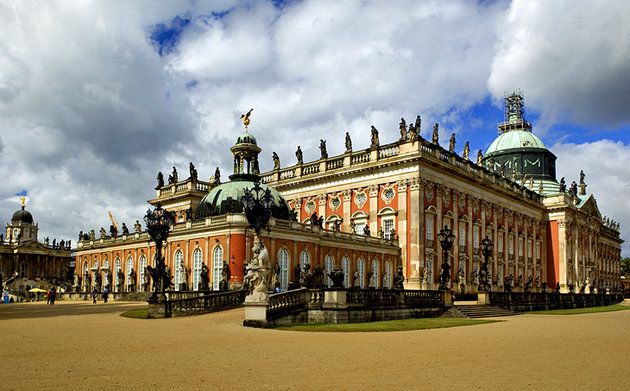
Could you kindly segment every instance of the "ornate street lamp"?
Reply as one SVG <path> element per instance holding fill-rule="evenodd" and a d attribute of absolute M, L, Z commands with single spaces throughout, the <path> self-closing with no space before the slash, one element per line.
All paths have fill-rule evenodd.
<path fill-rule="evenodd" d="M 455 239 L 455 236 L 452 232 L 446 224 L 443 229 L 439 232 L 437 236 L 442 248 L 443 252 L 443 258 L 441 268 L 441 272 L 439 286 L 439 290 L 447 290 L 447 284 L 450 279 L 450 266 L 448 260 L 448 253 L 450 250 Z"/>
<path fill-rule="evenodd" d="M 486 236 L 486 238 L 481 241 L 481 245 L 482 253 L 484 260 L 482 267 L 481 267 L 478 291 L 483 292 L 487 292 L 491 290 L 491 286 L 489 278 L 488 265 L 489 259 L 492 254 L 493 248 L 493 241 Z"/>
<path fill-rule="evenodd" d="M 262 229 L 267 228 L 268 223 L 272 213 L 272 208 L 274 204 L 274 200 L 270 188 L 264 189 L 260 186 L 260 181 L 255 181 L 253 189 L 244 189 L 244 194 L 241 198 L 241 202 L 244 207 L 245 214 L 250 225 L 259 237 Z"/>
<path fill-rule="evenodd" d="M 148 266 L 147 269 L 150 273 L 153 281 L 153 294 L 149 299 L 149 303 L 157 303 L 167 300 L 164 291 L 167 287 L 165 281 L 170 277 L 166 275 L 166 266 L 162 252 L 162 245 L 169 235 L 170 227 L 175 221 L 174 213 L 163 209 L 159 202 L 153 211 L 147 210 L 144 220 L 147 228 L 148 234 L 155 243 L 156 247 L 156 268 Z"/>

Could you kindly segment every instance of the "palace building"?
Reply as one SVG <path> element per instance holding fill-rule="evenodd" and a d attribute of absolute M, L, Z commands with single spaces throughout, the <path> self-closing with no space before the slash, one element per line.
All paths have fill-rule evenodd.
<path fill-rule="evenodd" d="M 234 155 L 234 170 L 229 182 L 221 183 L 218 170 L 211 182 L 199 181 L 193 163 L 189 167 L 190 177 L 180 182 L 175 167 L 166 185 L 163 181 L 163 175 L 159 174 L 155 197 L 149 203 L 175 213 L 175 222 L 163 251 L 166 264 L 172 274 L 175 291 L 196 291 L 202 288 L 202 270 L 208 269 L 210 288 L 217 291 L 224 286 L 224 280 L 231 289 L 238 289 L 243 283 L 245 262 L 251 259 L 254 234 L 245 216 L 242 198 L 247 191 L 253 190 L 260 179 L 258 172 L 258 155 L 261 150 L 254 136 L 247 131 L 238 136 L 231 150 Z M 274 286 L 286 291 L 293 282 L 297 282 L 308 264 L 314 280 L 321 275 L 320 283 L 330 285 L 331 281 L 324 275 L 343 267 L 346 285 L 354 284 L 361 287 L 392 288 L 395 271 L 401 265 L 398 241 L 351 234 L 290 220 L 291 212 L 283 196 L 274 189 L 263 184 L 261 188 L 269 191 L 271 198 L 269 227 L 261 233 L 261 238 L 270 255 L 274 270 Z M 132 234 L 124 225 L 120 236 L 114 230 L 109 236 L 102 227 L 98 239 L 93 229 L 87 234 L 82 233 L 75 253 L 77 265 L 76 288 L 86 292 L 93 288 L 102 289 L 106 287 L 115 292 L 149 291 L 149 275 L 147 265 L 155 266 L 155 246 L 137 220 Z"/>
<path fill-rule="evenodd" d="M 459 155 L 453 134 L 446 149 L 440 145 L 438 127 L 435 123 L 431 141 L 420 136 L 421 122 L 419 115 L 411 125 L 401 119 L 399 141 L 381 146 L 377 128 L 371 128 L 371 146 L 355 150 L 347 133 L 345 154 L 328 156 L 325 140 L 320 141 L 321 159 L 304 163 L 300 147 L 296 151 L 297 164 L 281 168 L 279 156 L 273 152 L 274 169 L 259 174 L 258 154 L 261 150 L 252 134 L 245 130 L 231 149 L 234 156 L 234 172 L 227 183 L 221 183 L 218 171 L 209 182 L 200 181 L 191 162 L 189 178 L 180 182 L 175 167 L 166 185 L 160 173 L 155 197 L 148 203 L 176 212 L 176 221 L 165 249 L 166 262 L 173 272 L 176 289 L 198 289 L 202 264 L 209 264 L 212 288 L 216 290 L 227 273 L 232 287 L 242 284 L 244 262 L 251 257 L 252 235 L 242 211 L 241 196 L 260 179 L 263 189 L 269 188 L 274 199 L 270 229 L 263 237 L 282 288 L 288 289 L 290 281 L 298 280 L 296 266 L 310 265 L 330 272 L 335 265 L 345 272 L 345 286 L 391 288 L 394 272 L 400 264 L 406 277 L 405 286 L 412 289 L 437 289 L 444 254 L 437 236 L 447 226 L 456 237 L 448 256 L 451 289 L 467 293 L 477 293 L 482 256 L 481 243 L 485 237 L 494 243 L 490 264 L 492 290 L 504 290 L 507 283 L 516 291 L 540 291 L 558 286 L 561 292 L 617 290 L 621 284 L 619 263 L 621 259 L 619 225 L 601 216 L 594 196 L 586 191 L 585 175 L 581 172 L 579 181 L 567 186 L 564 179 L 556 180 L 555 156 L 532 131 L 532 125 L 523 118 L 523 96 L 515 93 L 506 98 L 505 122 L 499 126 L 499 135 L 484 153 L 478 152 L 475 160 L 469 160 L 470 148 L 468 141 Z M 107 236 L 103 228 L 98 239 L 93 231 L 82 236 L 76 250 L 77 273 L 81 272 L 83 290 L 98 283 L 120 291 L 148 289 L 143 271 L 154 257 L 154 247 L 137 221 L 134 232 Z"/>
<path fill-rule="evenodd" d="M 58 243 L 55 238 L 52 242 L 46 237 L 43 242 L 38 241 L 39 225 L 35 223 L 32 214 L 25 207 L 24 197 L 21 197 L 21 209 L 15 212 L 6 226 L 5 234 L 0 235 L 0 288 L 4 284 L 10 288 L 17 290 L 23 287 L 47 287 L 52 284 L 61 284 L 66 282 L 70 279 L 73 272 L 74 260 L 71 254 L 71 241 L 60 240 Z"/>

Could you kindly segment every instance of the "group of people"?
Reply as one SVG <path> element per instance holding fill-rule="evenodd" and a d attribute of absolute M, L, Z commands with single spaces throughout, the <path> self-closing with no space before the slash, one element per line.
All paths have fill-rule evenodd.
<path fill-rule="evenodd" d="M 96 305 L 99 294 L 99 290 L 95 287 L 94 287 L 91 292 L 91 297 L 94 305 L 95 303 Z M 109 289 L 105 286 L 101 295 L 102 298 L 104 303 L 108 303 L 109 293 Z"/>
<path fill-rule="evenodd" d="M 57 291 L 56 293 L 56 289 L 54 286 L 48 290 L 47 293 L 47 304 L 50 305 L 54 305 L 54 303 L 56 299 Z"/>

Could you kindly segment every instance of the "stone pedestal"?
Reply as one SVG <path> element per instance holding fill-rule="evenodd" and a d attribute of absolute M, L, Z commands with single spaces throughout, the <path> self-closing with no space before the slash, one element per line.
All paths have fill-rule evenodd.
<path fill-rule="evenodd" d="M 446 307 L 451 306 L 453 305 L 453 301 L 451 292 L 447 290 L 448 291 L 444 291 L 444 303 Z"/>
<path fill-rule="evenodd" d="M 148 317 L 149 319 L 166 318 L 166 306 L 164 302 L 158 302 L 156 303 L 149 303 Z"/>
<path fill-rule="evenodd" d="M 341 291 L 337 291 L 331 290 L 333 291 L 324 291 L 324 299 L 323 308 L 347 308 L 347 293 L 345 290 Z"/>
<path fill-rule="evenodd" d="M 415 290 L 422 289 L 424 290 L 429 289 L 424 287 L 425 285 L 421 280 L 419 277 L 408 277 L 406 281 L 404 285 L 405 285 L 405 289 L 411 290 Z"/>
<path fill-rule="evenodd" d="M 477 304 L 482 305 L 490 305 L 490 293 L 486 292 L 478 292 L 477 296 L 478 296 Z"/>
<path fill-rule="evenodd" d="M 244 305 L 245 309 L 245 318 L 243 322 L 243 326 L 254 327 L 267 327 L 267 302 L 249 302 L 245 301 Z"/>

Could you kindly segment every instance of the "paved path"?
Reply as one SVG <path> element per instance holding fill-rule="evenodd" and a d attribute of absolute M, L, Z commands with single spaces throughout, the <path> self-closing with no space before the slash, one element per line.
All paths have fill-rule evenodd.
<path fill-rule="evenodd" d="M 445 329 L 379 333 L 309 333 L 243 328 L 243 309 L 183 318 L 148 320 L 121 318 L 118 313 L 144 304 L 122 303 L 99 304 L 68 302 L 58 302 L 53 308 L 41 303 L 0 305 L 0 390 L 48 389 L 99 390 L 158 389 L 187 390 L 332 390 L 499 390 L 628 390 L 630 377 L 627 361 L 630 356 L 630 311 L 565 316 L 527 315 L 505 318 L 506 322 Z"/>

